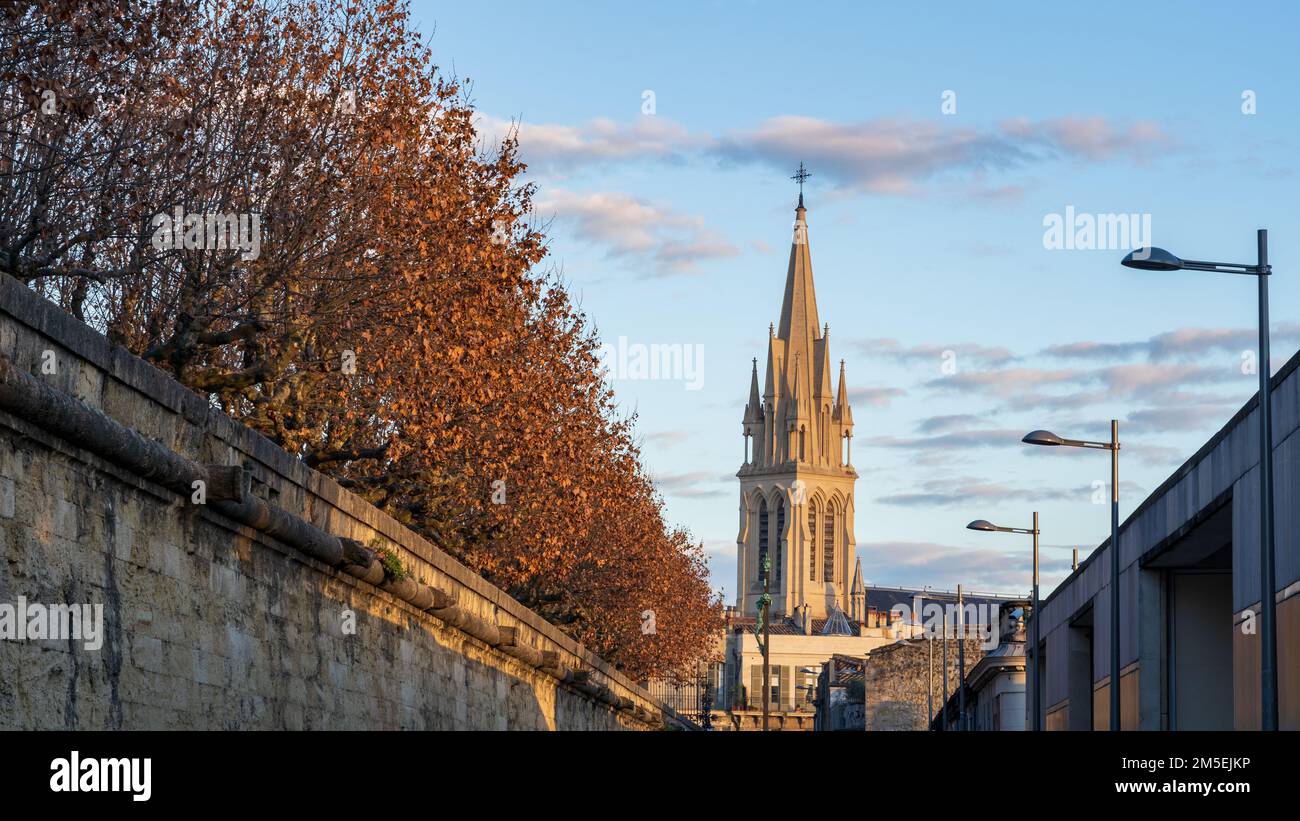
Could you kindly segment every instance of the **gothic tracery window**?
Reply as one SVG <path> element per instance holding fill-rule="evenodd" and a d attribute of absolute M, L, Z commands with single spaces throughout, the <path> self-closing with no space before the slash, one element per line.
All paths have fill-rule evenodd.
<path fill-rule="evenodd" d="M 836 581 L 835 570 L 835 527 L 836 511 L 833 504 L 828 504 L 823 515 L 823 581 L 832 582 Z"/>
<path fill-rule="evenodd" d="M 782 499 L 777 499 L 776 546 L 774 565 L 774 579 L 776 586 L 780 586 L 782 579 L 782 567 L 785 524 L 785 507 Z"/>
<path fill-rule="evenodd" d="M 808 507 L 809 559 L 809 581 L 816 581 L 817 533 L 817 508 L 815 502 L 810 502 Z"/>
<path fill-rule="evenodd" d="M 766 501 L 760 498 L 758 517 L 758 530 L 759 554 L 756 575 L 760 588 L 763 582 L 763 560 L 768 555 L 769 527 L 769 518 Z"/>

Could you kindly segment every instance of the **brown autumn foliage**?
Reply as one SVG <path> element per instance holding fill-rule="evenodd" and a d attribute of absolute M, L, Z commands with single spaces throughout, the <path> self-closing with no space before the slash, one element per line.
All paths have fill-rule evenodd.
<path fill-rule="evenodd" d="M 633 440 L 633 419 L 621 418 L 597 371 L 597 338 L 554 275 L 540 268 L 547 251 L 513 140 L 485 147 L 474 129 L 474 109 L 462 84 L 441 75 L 401 3 L 388 0 L 208 0 L 186 3 L 164 0 L 0 3 L 0 270 L 18 278 L 418 531 L 635 676 L 673 675 L 709 653 L 721 606 L 709 590 L 702 551 L 684 531 L 668 527 Z M 174 230 L 155 215 L 179 216 L 200 218 Z M 205 215 L 233 215 L 230 233 Z M 655 633 L 642 633 L 645 610 L 654 611 Z M 227 245 L 204 247 L 218 232 Z"/>

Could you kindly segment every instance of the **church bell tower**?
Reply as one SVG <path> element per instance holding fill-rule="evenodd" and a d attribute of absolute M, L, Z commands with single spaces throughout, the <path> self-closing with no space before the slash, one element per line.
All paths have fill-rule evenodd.
<path fill-rule="evenodd" d="M 837 386 L 833 386 L 828 326 L 819 326 L 802 181 L 807 176 L 801 167 L 797 178 L 801 184 L 778 328 L 770 326 L 762 394 L 754 358 L 748 400 L 742 422 L 745 451 L 744 463 L 737 474 L 740 481 L 737 606 L 750 616 L 763 590 L 760 568 L 763 553 L 771 558 L 770 590 L 774 617 L 795 616 L 824 619 L 838 610 L 852 621 L 865 620 L 865 594 L 855 558 L 854 485 L 858 475 L 851 462 L 852 412 L 848 402 L 844 362 L 839 361 Z"/>

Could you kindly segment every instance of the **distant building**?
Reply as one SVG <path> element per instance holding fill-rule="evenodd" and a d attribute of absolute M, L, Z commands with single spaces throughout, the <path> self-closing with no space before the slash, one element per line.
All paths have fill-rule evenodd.
<path fill-rule="evenodd" d="M 918 631 L 920 627 L 872 608 L 863 621 L 849 621 L 842 613 L 829 619 L 807 619 L 800 614 L 793 617 L 775 617 L 770 629 L 770 728 L 776 730 L 812 730 L 815 710 L 816 684 L 823 662 L 836 655 L 860 657 L 871 650 Z M 719 720 L 719 729 L 761 730 L 762 705 L 762 654 L 755 634 L 756 618 L 737 614 L 734 608 L 728 608 L 724 661 L 719 709 L 728 713 Z"/>
<path fill-rule="evenodd" d="M 1024 729 L 1024 718 L 1023 602 L 1012 597 L 978 597 L 967 600 L 965 638 L 959 640 L 955 617 L 948 617 L 948 637 L 945 642 L 942 624 L 935 624 L 935 629 L 877 647 L 862 657 L 835 655 L 824 663 L 818 678 L 814 730 L 914 731 L 945 728 L 944 720 L 938 717 L 947 700 L 951 725 L 956 726 L 961 684 L 965 680 L 968 715 L 973 716 L 985 708 L 995 717 L 979 729 Z M 998 604 L 999 625 L 980 624 L 974 618 L 977 613 L 991 613 L 984 605 Z M 951 595 L 927 591 L 923 594 L 933 601 L 955 608 Z"/>
<path fill-rule="evenodd" d="M 989 652 L 982 654 L 965 676 L 965 723 L 960 710 L 962 701 L 960 690 L 954 692 L 939 712 L 932 718 L 931 729 L 939 730 L 1008 731 L 1024 731 L 1030 726 L 1026 696 L 1026 611 L 1029 601 L 1007 601 L 1002 611 L 998 646 Z"/>
<path fill-rule="evenodd" d="M 861 731 L 865 729 L 864 702 L 865 659 L 835 655 L 823 663 L 817 682 L 816 709 L 813 729 L 820 732 L 833 731 Z"/>

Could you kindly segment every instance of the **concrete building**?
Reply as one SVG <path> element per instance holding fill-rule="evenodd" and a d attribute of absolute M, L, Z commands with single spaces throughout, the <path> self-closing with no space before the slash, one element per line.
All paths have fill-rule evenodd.
<path fill-rule="evenodd" d="M 1258 394 L 1139 506 L 1120 527 L 1120 658 L 1121 729 L 1257 729 L 1260 724 L 1260 644 L 1257 621 L 1260 600 L 1259 455 Z M 1041 608 L 1042 657 L 1047 730 L 1109 729 L 1109 691 L 1114 679 L 1110 664 L 1110 540 L 1106 540 L 1046 598 Z M 1279 727 L 1300 730 L 1300 517 L 1300 379 L 1298 354 L 1274 375 L 1272 400 L 1275 489 L 1275 562 L 1277 615 Z"/>

